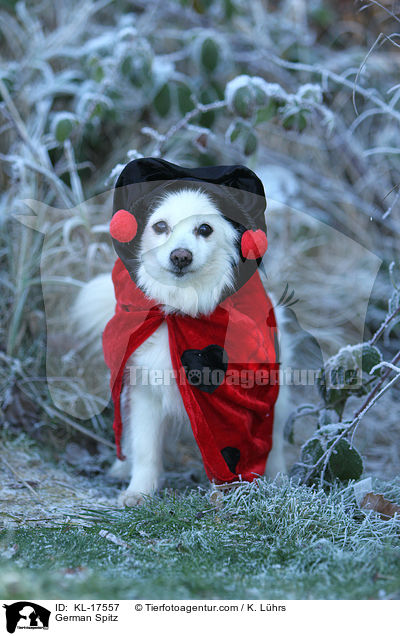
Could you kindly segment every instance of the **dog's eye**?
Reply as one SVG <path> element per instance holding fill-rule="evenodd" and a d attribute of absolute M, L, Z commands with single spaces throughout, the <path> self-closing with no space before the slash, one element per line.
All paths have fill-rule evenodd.
<path fill-rule="evenodd" d="M 204 236 L 202 237 L 207 237 L 213 232 L 213 228 L 207 224 L 201 224 L 197 229 L 197 235 Z"/>
<path fill-rule="evenodd" d="M 168 226 L 166 222 L 164 221 L 159 221 L 152 226 L 153 230 L 158 234 L 166 233 L 168 230 Z"/>

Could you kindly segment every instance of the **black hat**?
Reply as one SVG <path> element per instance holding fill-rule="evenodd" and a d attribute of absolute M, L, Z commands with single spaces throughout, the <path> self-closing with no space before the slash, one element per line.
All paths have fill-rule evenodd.
<path fill-rule="evenodd" d="M 195 187 L 201 185 L 201 189 L 209 195 L 225 218 L 238 229 L 238 248 L 241 259 L 241 263 L 237 273 L 237 287 L 243 285 L 260 263 L 267 246 L 265 217 L 266 199 L 262 183 L 254 172 L 242 165 L 220 166 L 212 166 L 196 168 L 185 168 L 158 158 L 142 158 L 129 162 L 122 171 L 116 183 L 114 196 L 113 215 L 110 225 L 110 229 L 115 249 L 134 281 L 137 267 L 137 249 L 147 221 L 161 195 L 168 191 L 176 191 L 188 186 Z"/>

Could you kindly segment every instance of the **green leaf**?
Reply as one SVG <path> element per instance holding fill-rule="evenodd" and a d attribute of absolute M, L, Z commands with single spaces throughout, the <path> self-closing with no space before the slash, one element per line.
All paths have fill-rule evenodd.
<path fill-rule="evenodd" d="M 337 378 L 336 369 L 331 369 L 326 365 L 317 379 L 317 383 L 318 389 L 327 409 L 333 409 L 341 417 L 346 402 L 349 395 L 348 391 L 343 389 Z"/>
<path fill-rule="evenodd" d="M 213 103 L 218 97 L 214 89 L 212 88 L 207 88 L 202 90 L 199 97 L 199 101 L 203 104 Z M 212 111 L 205 113 L 201 113 L 198 120 L 199 125 L 203 127 L 211 128 L 215 121 L 216 113 Z"/>
<path fill-rule="evenodd" d="M 265 122 L 271 119 L 276 116 L 278 107 L 276 102 L 271 99 L 266 106 L 262 107 L 257 110 L 255 123 L 257 124 Z"/>
<path fill-rule="evenodd" d="M 57 124 L 55 132 L 55 136 L 57 140 L 62 143 L 69 137 L 73 129 L 73 125 L 71 119 L 61 119 Z"/>
<path fill-rule="evenodd" d="M 307 120 L 305 114 L 303 114 L 307 111 L 303 111 L 305 112 L 300 112 L 298 116 L 297 127 L 300 133 L 301 132 L 306 128 L 307 124 Z"/>
<path fill-rule="evenodd" d="M 194 109 L 195 105 L 194 101 L 192 97 L 192 93 L 191 89 L 187 85 L 183 83 L 179 83 L 177 86 L 177 101 L 179 110 L 183 116 L 188 112 Z"/>
<path fill-rule="evenodd" d="M 252 91 L 250 86 L 242 86 L 235 92 L 232 103 L 234 109 L 237 114 L 245 118 L 250 117 L 253 111 L 254 97 L 253 91 Z"/>
<path fill-rule="evenodd" d="M 204 70 L 208 72 L 213 73 L 216 69 L 218 65 L 220 57 L 220 52 L 218 44 L 210 37 L 206 37 L 201 46 L 200 62 Z"/>
<path fill-rule="evenodd" d="M 157 112 L 161 117 L 165 117 L 169 113 L 171 106 L 171 92 L 169 87 L 166 82 L 160 89 L 154 98 L 154 106 Z"/>
<path fill-rule="evenodd" d="M 257 138 L 257 137 L 253 132 L 249 132 L 245 138 L 243 150 L 245 155 L 248 156 L 253 154 L 256 152 L 258 143 Z"/>
<path fill-rule="evenodd" d="M 88 68 L 93 79 L 97 82 L 101 82 L 104 78 L 105 74 L 103 67 L 97 55 L 93 55 L 88 58 L 87 62 Z"/>
<path fill-rule="evenodd" d="M 301 132 L 306 128 L 307 124 L 307 120 L 305 114 L 307 111 L 303 110 L 299 110 L 298 112 L 293 114 L 286 117 L 282 120 L 282 124 L 285 129 L 295 129 Z"/>
<path fill-rule="evenodd" d="M 103 68 L 99 65 L 94 69 L 93 74 L 93 78 L 96 82 L 100 83 L 103 79 L 105 75 Z"/>
<path fill-rule="evenodd" d="M 238 120 L 233 123 L 233 124 L 230 129 L 229 138 L 231 143 L 235 142 L 239 137 L 242 132 L 243 134 L 244 128 L 243 122 L 239 120 Z"/>
<path fill-rule="evenodd" d="M 257 137 L 253 130 L 251 125 L 247 122 L 240 120 L 236 120 L 230 127 L 228 130 L 229 138 L 232 144 L 236 141 L 240 142 L 239 145 L 242 149 L 245 155 L 251 155 L 256 151 L 258 142 L 257 141 Z"/>
<path fill-rule="evenodd" d="M 350 479 L 358 480 L 363 472 L 363 462 L 361 456 L 355 448 L 350 446 L 350 443 L 345 439 L 340 439 L 333 449 L 328 465 L 334 476 L 338 478 L 341 481 L 346 481 Z M 334 442 L 334 440 L 328 443 L 329 448 Z"/>
<path fill-rule="evenodd" d="M 131 84 L 137 87 L 141 87 L 151 80 L 152 74 L 153 53 L 150 46 L 138 42 L 138 46 L 122 59 L 120 68 L 123 75 L 128 78 Z"/>
<path fill-rule="evenodd" d="M 72 113 L 66 112 L 60 112 L 55 115 L 52 125 L 52 131 L 56 139 L 60 143 L 64 143 L 64 141 L 70 137 L 77 123 L 77 119 Z"/>
<path fill-rule="evenodd" d="M 230 20 L 231 20 L 234 14 L 238 12 L 232 0 L 224 0 L 223 4 L 224 4 L 225 15 L 225 19 L 229 21 Z"/>
<path fill-rule="evenodd" d="M 372 346 L 368 344 L 364 344 L 362 347 L 362 370 L 369 374 L 372 368 L 378 364 L 382 361 L 382 355 L 379 350 L 376 346 Z M 377 372 L 379 376 L 379 369 Z"/>
<path fill-rule="evenodd" d="M 254 78 L 251 84 L 252 89 L 254 94 L 254 101 L 256 106 L 264 106 L 266 101 L 266 94 L 264 90 L 259 86 L 257 82 L 257 78 Z"/>

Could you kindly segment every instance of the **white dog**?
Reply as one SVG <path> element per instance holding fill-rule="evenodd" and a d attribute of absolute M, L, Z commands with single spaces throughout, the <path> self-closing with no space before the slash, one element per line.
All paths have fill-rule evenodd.
<path fill-rule="evenodd" d="M 233 272 L 238 259 L 237 230 L 219 211 L 211 199 L 201 188 L 184 188 L 177 192 L 171 192 L 162 197 L 148 219 L 140 240 L 137 274 L 138 285 L 146 295 L 162 305 L 164 312 L 178 312 L 192 316 L 212 313 L 225 293 L 233 288 L 234 280 Z M 126 461 L 116 460 L 111 472 L 115 477 L 130 479 L 128 487 L 120 496 L 120 504 L 130 506 L 140 503 L 143 495 L 152 493 L 158 488 L 162 471 L 163 444 L 169 422 L 191 428 L 176 381 L 158 385 L 142 384 L 137 379 L 133 385 L 125 380 L 121 399 L 123 422 L 122 448 Z M 91 333 L 101 346 L 101 332 L 114 313 L 115 299 L 111 275 L 101 275 L 84 286 L 75 303 L 74 317 L 81 327 L 81 332 Z M 167 325 L 164 321 L 159 328 L 137 349 L 128 362 L 127 367 L 142 368 L 167 371 L 172 369 Z M 282 388 L 275 410 L 273 445 L 267 464 L 267 474 L 272 477 L 279 471 L 284 472 L 282 425 L 285 418 L 285 397 Z"/>

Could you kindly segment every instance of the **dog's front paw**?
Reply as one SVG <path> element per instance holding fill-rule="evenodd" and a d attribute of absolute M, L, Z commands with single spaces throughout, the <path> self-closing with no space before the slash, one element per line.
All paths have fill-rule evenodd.
<path fill-rule="evenodd" d="M 143 503 L 143 493 L 141 493 L 127 489 L 126 491 L 121 492 L 118 498 L 118 505 L 121 507 L 133 507 L 139 505 Z"/>

